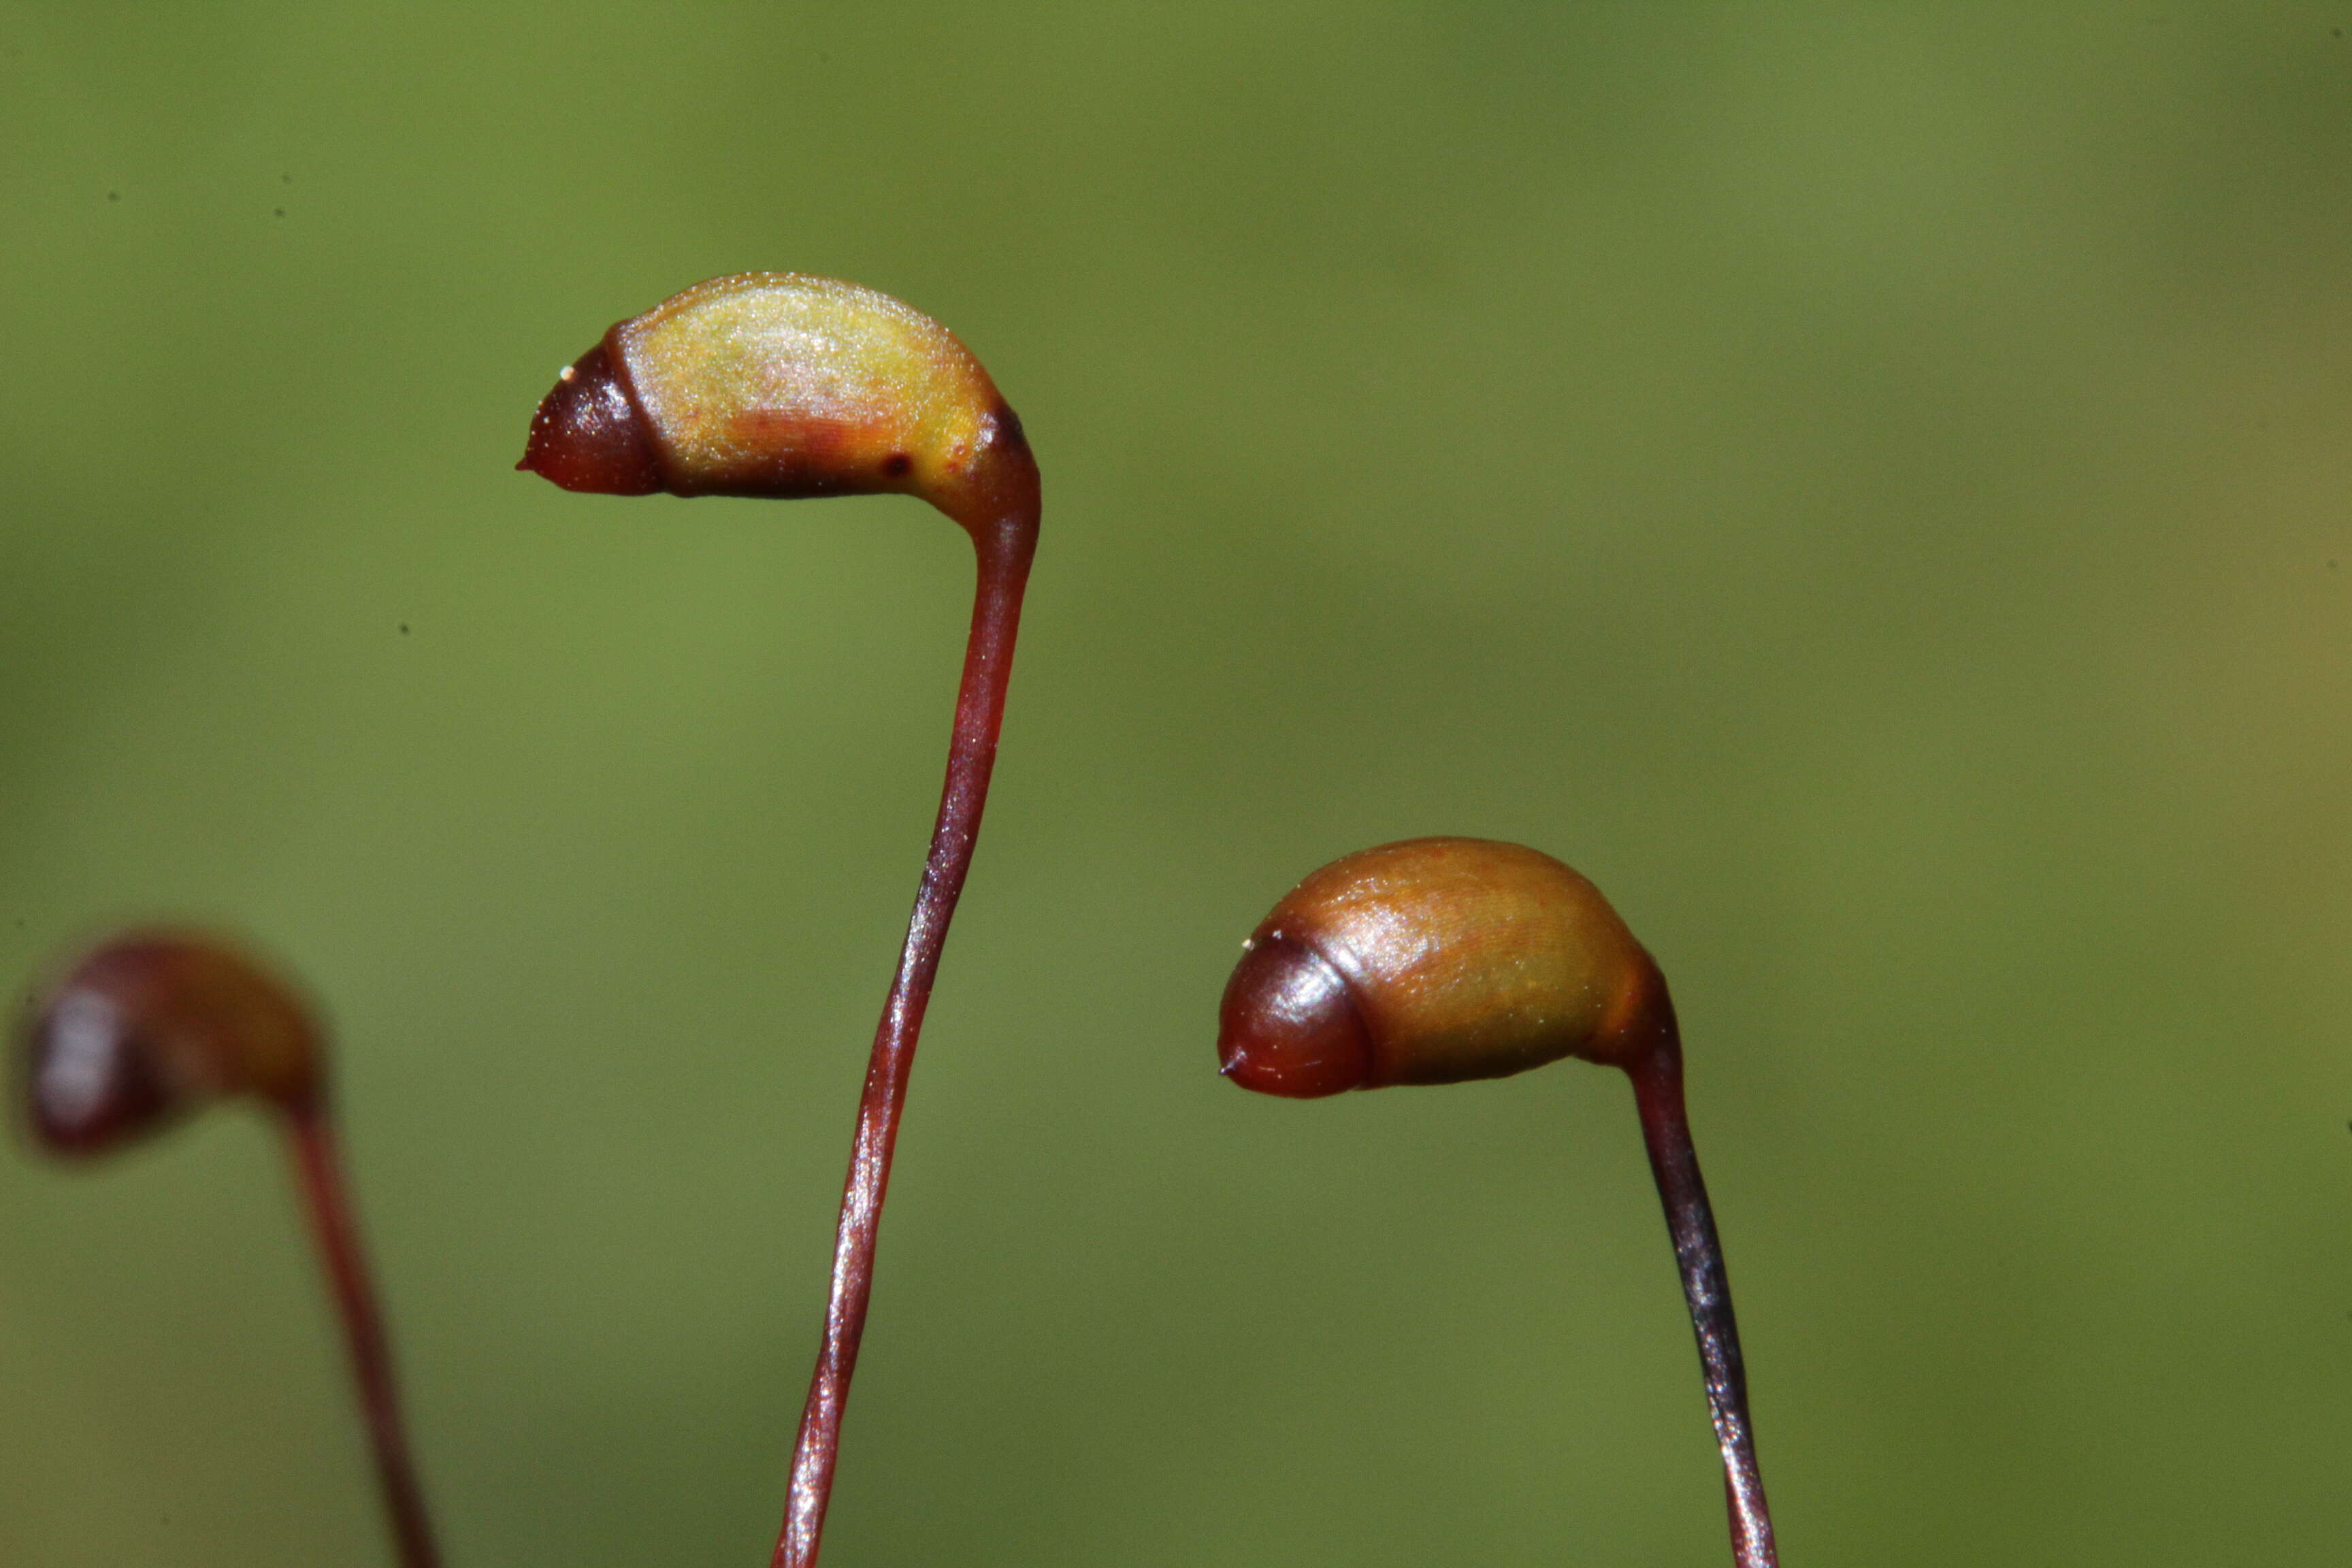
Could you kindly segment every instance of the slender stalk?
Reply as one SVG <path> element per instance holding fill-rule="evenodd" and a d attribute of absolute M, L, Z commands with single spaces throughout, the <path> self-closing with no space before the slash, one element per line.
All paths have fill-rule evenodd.
<path fill-rule="evenodd" d="M 771 1568 L 814 1568 L 835 1474 L 840 1429 L 866 1315 L 881 1214 L 911 1065 L 947 932 L 969 870 L 995 756 L 1024 592 L 1036 541 L 1033 469 L 1026 514 L 971 529 L 977 554 L 976 594 L 941 803 L 898 966 L 876 1033 L 861 1100 L 839 1222 L 823 1341 L 797 1437 L 786 1512 Z"/>
<path fill-rule="evenodd" d="M 401 1568 L 438 1568 L 439 1557 L 400 1411 L 392 1353 L 383 1315 L 362 1248 L 331 1121 L 321 1106 L 314 1101 L 286 1110 L 297 1180 L 334 1294 L 372 1448 L 374 1468 Z"/>
<path fill-rule="evenodd" d="M 1724 1463 L 1727 1505 L 1737 1568 L 1777 1568 L 1778 1559 L 1767 1500 L 1755 1453 L 1742 1354 L 1720 1242 L 1686 1119 L 1680 1043 L 1670 1021 L 1657 1047 L 1627 1068 L 1692 1319 L 1713 1421 Z"/>

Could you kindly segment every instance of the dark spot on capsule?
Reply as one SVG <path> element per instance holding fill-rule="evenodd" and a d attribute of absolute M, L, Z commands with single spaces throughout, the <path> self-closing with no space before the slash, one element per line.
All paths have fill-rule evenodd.
<path fill-rule="evenodd" d="M 1017 448 L 1025 448 L 1028 445 L 1022 421 L 1009 405 L 1000 401 L 992 412 L 992 436 L 994 440 Z"/>
<path fill-rule="evenodd" d="M 286 216 L 286 209 L 279 207 L 274 209 L 274 216 L 278 218 L 282 218 Z"/>
<path fill-rule="evenodd" d="M 110 203 L 119 202 L 121 198 L 119 191 L 111 191 L 107 192 L 107 200 Z"/>
<path fill-rule="evenodd" d="M 910 471 L 913 465 L 911 456 L 903 452 L 894 452 L 886 458 L 882 465 L 884 474 L 894 478 L 902 477 Z"/>

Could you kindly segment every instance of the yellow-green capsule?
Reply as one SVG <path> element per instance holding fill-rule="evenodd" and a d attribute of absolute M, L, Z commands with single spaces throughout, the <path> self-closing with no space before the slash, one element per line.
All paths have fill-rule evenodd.
<path fill-rule="evenodd" d="M 613 328 L 563 374 L 537 410 L 521 467 L 570 489 L 620 494 L 731 495 L 784 499 L 884 492 L 913 493 L 970 527 L 996 516 L 1037 482 L 1020 423 L 981 363 L 949 329 L 910 306 L 861 285 L 795 273 L 755 272 L 709 279 Z"/>

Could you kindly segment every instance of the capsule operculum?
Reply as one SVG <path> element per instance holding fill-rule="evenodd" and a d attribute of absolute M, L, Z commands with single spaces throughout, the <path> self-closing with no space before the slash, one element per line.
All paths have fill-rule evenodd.
<path fill-rule="evenodd" d="M 187 1100 L 164 1083 L 152 1043 L 123 1028 L 110 1002 L 95 994 L 69 992 L 26 1019 L 26 1101 L 32 1129 L 38 1142 L 53 1153 L 74 1155 L 95 1154 L 160 1127 L 187 1108 Z"/>
<path fill-rule="evenodd" d="M 1222 1073 L 1244 1089 L 1287 1098 L 1320 1098 L 1372 1083 L 1373 1043 L 1345 974 L 1317 949 L 1273 931 L 1253 940 L 1229 982 L 1222 1005 L 1218 1047 Z"/>
<path fill-rule="evenodd" d="M 646 495 L 667 489 L 667 477 L 656 434 L 629 378 L 625 360 L 607 336 L 565 370 L 536 410 L 520 469 L 536 472 L 562 488 L 574 491 L 623 495 Z"/>

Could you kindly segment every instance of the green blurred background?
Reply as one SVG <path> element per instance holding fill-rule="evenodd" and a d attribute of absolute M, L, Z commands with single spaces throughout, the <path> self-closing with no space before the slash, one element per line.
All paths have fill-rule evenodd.
<path fill-rule="evenodd" d="M 764 1563 L 815 1331 L 854 1096 L 935 803 L 971 568 L 956 530 L 905 499 L 796 505 L 572 497 L 511 469 L 537 397 L 607 323 L 712 273 L 792 267 L 898 293 L 961 332 L 1025 416 L 1049 504 L 994 803 L 916 1081 L 826 1558 L 836 1565 L 1720 1563 L 1725 1527 L 1692 1349 L 1622 1080 L 1575 1065 L 1509 1083 L 1286 1105 L 1238 1094 L 1212 1072 L 1213 1008 L 1240 937 L 1296 876 L 1350 847 L 1433 831 L 1528 840 L 1593 875 L 1675 979 L 1788 1561 L 1794 1565 L 2343 1563 L 2351 1546 L 2351 820 L 2352 6 L 730 5 L 1 5 L 0 963 L 15 985 L 110 921 L 185 913 L 241 928 L 310 978 L 337 1019 L 353 1156 L 454 1568 Z M 384 1563 L 331 1331 L 264 1127 L 238 1114 L 93 1173 L 0 1154 L 0 1559 L 15 1565 Z"/>

